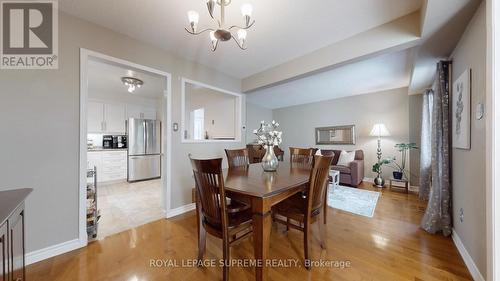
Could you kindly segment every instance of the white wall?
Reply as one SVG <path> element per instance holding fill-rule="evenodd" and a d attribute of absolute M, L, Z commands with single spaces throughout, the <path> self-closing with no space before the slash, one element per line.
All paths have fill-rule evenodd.
<path fill-rule="evenodd" d="M 177 58 L 159 49 L 69 15 L 60 12 L 59 23 L 59 70 L 0 70 L 0 129 L 9 136 L 1 139 L 0 147 L 0 190 L 24 187 L 35 188 L 26 203 L 26 245 L 29 252 L 78 238 L 79 140 L 79 126 L 80 48 L 85 48 L 168 72 L 172 73 L 172 121 L 180 124 L 181 116 L 181 77 L 186 77 L 232 91 L 239 92 L 241 87 L 241 81 L 201 65 Z M 242 147 L 245 143 L 197 144 L 181 144 L 181 131 L 172 133 L 172 208 L 178 207 L 191 202 L 191 189 L 194 184 L 191 175 L 191 168 L 187 157 L 188 153 L 198 156 L 224 156 L 223 149 L 229 147 Z"/>
<path fill-rule="evenodd" d="M 315 147 L 327 149 L 339 149 L 348 150 L 363 149 L 365 156 L 365 177 L 372 177 L 376 176 L 371 171 L 372 165 L 377 162 L 376 154 L 377 144 L 377 138 L 368 136 L 375 123 L 384 123 L 390 132 L 392 136 L 383 138 L 382 143 L 383 157 L 400 156 L 394 148 L 395 143 L 407 142 L 409 138 L 408 119 L 408 100 L 407 87 L 393 90 L 354 96 L 273 110 L 273 118 L 280 123 L 283 134 L 283 142 L 282 147 L 288 156 L 288 146 L 307 147 Z M 335 146 L 315 144 L 315 127 L 335 126 L 338 125 L 356 125 L 356 145 L 341 145 Z M 384 171 L 384 178 L 391 177 L 393 169 L 386 167 Z"/>
<path fill-rule="evenodd" d="M 253 143 L 255 139 L 255 135 L 253 134 L 253 130 L 258 129 L 262 120 L 269 122 L 273 121 L 273 112 L 271 109 L 265 108 L 261 106 L 249 103 L 247 103 L 246 106 L 246 143 Z"/>
<path fill-rule="evenodd" d="M 483 276 L 486 276 L 486 151 L 486 118 L 475 120 L 475 105 L 486 102 L 486 82 L 485 78 L 486 64 L 486 12 L 485 3 L 483 2 L 472 19 L 453 53 L 453 68 L 452 81 L 456 80 L 467 68 L 471 68 L 472 73 L 471 94 L 471 105 L 472 109 L 471 120 L 471 150 L 452 149 L 452 165 L 453 227 Z M 464 211 L 464 223 L 460 222 L 459 217 L 461 207 Z"/>
<path fill-rule="evenodd" d="M 201 108 L 204 108 L 204 129 L 208 134 L 210 139 L 218 137 L 228 137 L 237 138 L 236 133 L 237 115 L 238 97 L 230 94 L 223 93 L 206 88 L 195 88 L 186 83 L 185 104 L 185 125 L 190 139 L 192 139 L 193 130 L 192 126 L 193 126 L 190 113 L 194 110 Z"/>

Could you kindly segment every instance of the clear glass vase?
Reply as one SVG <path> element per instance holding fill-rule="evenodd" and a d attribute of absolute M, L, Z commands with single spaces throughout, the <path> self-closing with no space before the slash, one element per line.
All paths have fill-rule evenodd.
<path fill-rule="evenodd" d="M 272 172 L 277 170 L 279 164 L 278 159 L 275 154 L 274 151 L 274 146 L 267 145 L 265 146 L 266 152 L 262 160 L 261 164 L 264 170 L 268 172 Z"/>

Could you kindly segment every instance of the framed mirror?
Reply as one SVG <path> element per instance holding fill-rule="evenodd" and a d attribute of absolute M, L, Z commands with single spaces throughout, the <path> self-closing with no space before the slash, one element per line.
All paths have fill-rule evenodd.
<path fill-rule="evenodd" d="M 316 137 L 316 145 L 355 145 L 355 125 L 346 125 L 344 126 L 340 126 L 320 127 L 315 129 Z"/>
<path fill-rule="evenodd" d="M 182 118 L 181 122 L 182 138 L 182 143 L 205 142 L 238 142 L 241 140 L 242 108 L 242 95 L 199 82 L 183 78 L 182 81 Z"/>

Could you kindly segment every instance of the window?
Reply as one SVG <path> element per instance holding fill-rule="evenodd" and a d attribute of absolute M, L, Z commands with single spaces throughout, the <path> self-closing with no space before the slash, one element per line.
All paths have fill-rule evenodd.
<path fill-rule="evenodd" d="M 183 142 L 194 142 L 241 141 L 241 129 L 242 95 L 224 90 L 198 82 L 186 79 L 182 79 L 182 122 Z"/>
<path fill-rule="evenodd" d="M 193 138 L 196 140 L 200 140 L 204 139 L 204 108 L 199 108 L 201 109 L 196 109 L 192 111 L 193 116 L 191 120 L 193 120 Z"/>

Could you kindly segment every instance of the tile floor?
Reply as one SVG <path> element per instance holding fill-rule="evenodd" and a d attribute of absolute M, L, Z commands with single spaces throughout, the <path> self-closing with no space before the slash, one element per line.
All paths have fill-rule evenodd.
<path fill-rule="evenodd" d="M 98 191 L 98 196 L 97 201 L 101 216 L 99 223 L 98 235 L 98 239 L 102 239 L 110 235 L 163 218 L 161 202 L 162 191 L 161 190 L 161 179 L 155 180 L 132 183 L 124 182 L 112 184 L 100 184 Z"/>

